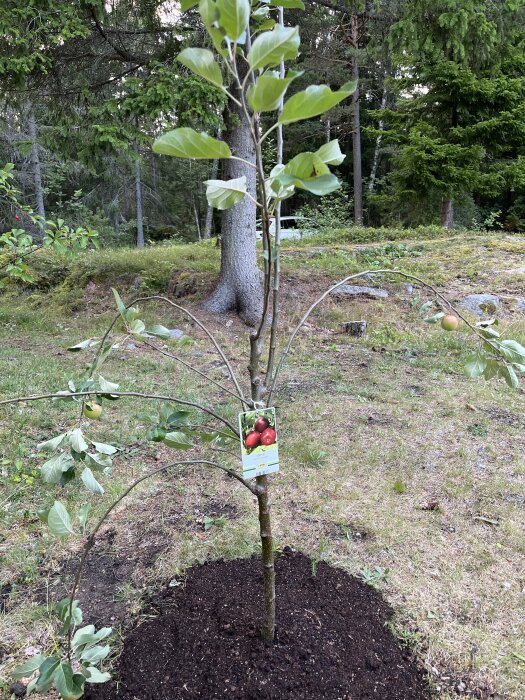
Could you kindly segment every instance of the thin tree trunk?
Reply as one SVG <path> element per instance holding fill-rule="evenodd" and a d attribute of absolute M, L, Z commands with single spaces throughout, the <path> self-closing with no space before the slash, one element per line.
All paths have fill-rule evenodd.
<path fill-rule="evenodd" d="M 377 135 L 376 140 L 372 165 L 368 187 L 370 194 L 374 191 L 380 154 L 380 149 L 382 141 L 384 128 L 384 120 L 381 118 L 378 125 L 379 134 Z M 387 105 L 388 92 L 386 82 L 384 83 L 381 104 L 381 109 L 384 110 Z"/>
<path fill-rule="evenodd" d="M 221 232 L 221 267 L 217 286 L 205 305 L 207 310 L 216 314 L 236 310 L 248 325 L 256 325 L 260 319 L 263 305 L 263 293 L 260 270 L 257 265 L 256 246 L 256 205 L 250 198 L 245 197 L 240 203 L 223 212 Z M 251 135 L 249 122 L 239 106 L 230 100 L 227 111 L 227 142 L 233 154 L 242 158 L 251 163 L 255 163 L 255 147 Z M 224 179 L 228 180 L 245 176 L 247 181 L 247 190 L 255 199 L 256 195 L 256 170 L 248 165 L 239 161 L 229 159 L 224 162 Z"/>
<path fill-rule="evenodd" d="M 143 210 L 142 191 L 141 157 L 138 145 L 135 141 L 134 148 L 137 155 L 135 162 L 135 186 L 136 208 L 137 233 L 136 244 L 137 248 L 144 248 Z"/>
<path fill-rule="evenodd" d="M 198 236 L 198 241 L 202 240 L 200 223 L 198 210 L 196 205 L 195 198 L 192 193 L 192 202 L 194 214 L 196 225 Z"/>
<path fill-rule="evenodd" d="M 37 130 L 36 121 L 33 108 L 30 104 L 28 118 L 28 125 L 31 144 L 31 163 L 33 176 L 35 197 L 37 210 L 37 214 L 45 221 L 46 217 L 43 194 L 42 173 L 38 147 Z"/>
<path fill-rule="evenodd" d="M 443 197 L 441 201 L 441 207 L 440 216 L 441 226 L 447 229 L 452 229 L 454 221 L 454 211 L 453 202 L 451 198 Z"/>
<path fill-rule="evenodd" d="M 352 121 L 353 166 L 354 204 L 354 220 L 355 226 L 363 227 L 363 192 L 362 169 L 361 141 L 360 120 L 360 90 L 359 83 L 352 97 L 351 109 Z M 359 44 L 359 35 L 358 18 L 354 14 L 351 19 L 351 38 L 353 51 L 352 62 L 352 80 L 359 80 L 359 58 L 358 54 Z"/>
<path fill-rule="evenodd" d="M 206 216 L 203 237 L 204 240 L 207 240 L 211 238 L 212 227 L 213 221 L 213 208 L 209 205 L 207 206 Z M 210 179 L 217 179 L 219 166 L 219 160 L 215 159 L 212 164 Z M 216 138 L 220 140 L 222 137 L 222 130 L 219 128 Z"/>
<path fill-rule="evenodd" d="M 325 122 L 325 143 L 329 143 L 331 139 L 331 121 L 328 117 Z"/>

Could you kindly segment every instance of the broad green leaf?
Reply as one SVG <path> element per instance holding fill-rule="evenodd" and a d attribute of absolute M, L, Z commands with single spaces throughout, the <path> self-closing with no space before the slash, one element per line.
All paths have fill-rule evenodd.
<path fill-rule="evenodd" d="M 194 7 L 198 5 L 198 0 L 181 0 L 181 8 L 182 12 L 185 12 Z"/>
<path fill-rule="evenodd" d="M 519 388 L 519 380 L 516 373 L 511 365 L 504 365 L 500 367 L 500 373 L 503 377 L 508 386 L 514 389 Z"/>
<path fill-rule="evenodd" d="M 29 676 L 43 664 L 46 658 L 39 654 L 36 654 L 23 664 L 15 668 L 12 673 L 12 677 L 16 680 Z"/>
<path fill-rule="evenodd" d="M 99 344 L 100 340 L 90 338 L 75 345 L 66 348 L 71 352 L 79 352 L 85 349 L 93 347 Z"/>
<path fill-rule="evenodd" d="M 101 391 L 105 393 L 110 393 L 119 389 L 119 384 L 111 382 L 107 380 L 101 375 L 99 375 L 98 380 L 98 384 Z"/>
<path fill-rule="evenodd" d="M 358 83 L 354 81 L 344 84 L 339 91 L 332 91 L 328 85 L 312 85 L 288 99 L 279 118 L 279 123 L 284 125 L 311 118 L 322 114 L 330 109 L 355 92 Z"/>
<path fill-rule="evenodd" d="M 75 650 L 81 647 L 89 647 L 93 646 L 103 639 L 110 635 L 113 629 L 109 627 L 103 627 L 96 633 L 94 625 L 87 625 L 84 627 L 77 630 L 72 640 L 72 646 Z"/>
<path fill-rule="evenodd" d="M 287 78 L 280 78 L 278 73 L 273 71 L 268 71 L 258 77 L 254 85 L 250 85 L 247 91 L 247 99 L 250 105 L 255 112 L 260 112 L 273 111 L 278 109 L 282 98 L 291 82 L 297 77 L 303 74 L 303 71 L 289 71 Z"/>
<path fill-rule="evenodd" d="M 216 139 L 203 132 L 199 133 L 193 129 L 187 127 L 183 127 L 168 132 L 157 139 L 153 145 L 153 151 L 157 153 L 184 158 L 203 159 L 213 159 L 230 158 L 232 154 L 228 145 L 224 142 Z"/>
<path fill-rule="evenodd" d="M 499 338 L 500 334 L 495 328 L 488 326 L 489 327 L 479 328 L 479 332 L 486 338 Z"/>
<path fill-rule="evenodd" d="M 341 152 L 338 140 L 336 139 L 320 147 L 315 153 L 321 161 L 327 165 L 331 165 L 338 166 L 343 162 L 346 156 Z"/>
<path fill-rule="evenodd" d="M 470 357 L 467 361 L 465 365 L 465 371 L 467 375 L 472 378 L 479 377 L 484 373 L 487 363 L 486 357 L 483 354 L 477 353 Z"/>
<path fill-rule="evenodd" d="M 92 469 L 97 471 L 107 469 L 112 467 L 112 460 L 110 456 L 102 453 L 95 453 L 93 454 L 87 453 L 84 458 L 84 463 Z"/>
<path fill-rule="evenodd" d="M 124 316 L 126 312 L 126 306 L 123 302 L 118 292 L 115 288 L 111 288 L 114 295 L 118 310 L 122 316 Z"/>
<path fill-rule="evenodd" d="M 203 183 L 207 185 L 206 194 L 208 202 L 211 206 L 220 210 L 229 209 L 241 201 L 245 196 L 247 189 L 246 176 L 227 181 L 219 180 L 208 180 Z"/>
<path fill-rule="evenodd" d="M 74 464 L 74 459 L 70 454 L 66 453 L 60 453 L 62 454 L 56 455 L 42 465 L 40 471 L 42 478 L 45 483 L 57 484 L 59 483 L 63 473 L 68 471 Z"/>
<path fill-rule="evenodd" d="M 79 700 L 83 694 L 83 688 L 85 681 L 85 677 L 81 674 L 74 673 L 69 663 L 63 661 L 56 670 L 53 678 L 56 689 L 63 700 Z"/>
<path fill-rule="evenodd" d="M 298 54 L 300 42 L 298 27 L 282 27 L 278 25 L 271 31 L 262 33 L 255 40 L 248 54 L 247 59 L 250 66 L 253 70 L 269 67 L 273 67 L 279 65 L 282 60 L 292 60 L 296 58 Z"/>
<path fill-rule="evenodd" d="M 63 441 L 66 436 L 66 432 L 57 436 L 46 441 L 42 442 L 37 445 L 37 451 L 55 451 L 60 445 Z"/>
<path fill-rule="evenodd" d="M 219 11 L 216 2 L 213 0 L 200 0 L 199 4 L 199 12 L 201 16 L 202 20 L 208 31 L 210 30 L 219 17 Z M 222 34 L 219 32 L 221 35 L 221 43 L 222 41 Z"/>
<path fill-rule="evenodd" d="M 170 330 L 165 327 L 161 325 L 156 325 L 147 331 L 149 334 L 162 339 L 167 339 L 171 338 Z"/>
<path fill-rule="evenodd" d="M 439 312 L 434 315 L 430 317 L 425 318 L 424 321 L 430 324 L 435 324 L 439 322 L 445 315 L 445 313 L 443 312 Z"/>
<path fill-rule="evenodd" d="M 239 41 L 245 32 L 249 21 L 251 8 L 249 0 L 217 0 L 216 4 L 220 14 L 219 21 L 220 27 L 224 29 L 228 38 L 234 42 Z"/>
<path fill-rule="evenodd" d="M 485 380 L 489 380 L 495 377 L 500 376 L 500 372 L 501 366 L 499 362 L 495 360 L 487 360 L 487 364 L 483 373 Z"/>
<path fill-rule="evenodd" d="M 86 648 L 82 653 L 80 657 L 82 661 L 90 664 L 94 664 L 98 663 L 103 660 L 109 655 L 110 651 L 110 646 L 108 645 L 105 646 L 98 645 Z"/>
<path fill-rule="evenodd" d="M 53 676 L 60 662 L 59 658 L 51 657 L 45 659 L 44 663 L 40 666 L 38 679 L 35 687 L 38 692 L 45 692 L 51 688 L 54 681 Z"/>
<path fill-rule="evenodd" d="M 65 598 L 56 604 L 56 611 L 58 618 L 64 623 L 60 629 L 59 634 L 64 634 L 73 626 L 77 626 L 82 622 L 83 618 L 82 610 L 79 607 L 79 600 L 73 600 L 71 608 L 71 616 L 70 613 L 70 598 Z"/>
<path fill-rule="evenodd" d="M 303 152 L 294 157 L 284 168 L 284 173 L 305 180 L 313 179 L 319 176 L 329 174 L 329 169 L 315 153 L 311 152 Z"/>
<path fill-rule="evenodd" d="M 220 68 L 218 64 L 215 60 L 212 52 L 208 49 L 192 48 L 186 48 L 178 55 L 177 60 L 191 70 L 191 71 L 207 80 L 215 86 L 222 88 L 223 84 L 222 76 Z"/>
<path fill-rule="evenodd" d="M 138 336 L 142 335 L 145 330 L 145 325 L 143 321 L 139 319 L 136 319 L 131 322 L 130 327 L 131 332 L 135 335 L 139 335 Z"/>
<path fill-rule="evenodd" d="M 88 675 L 85 682 L 92 683 L 104 683 L 110 680 L 111 676 L 108 672 L 102 672 L 95 667 L 87 667 L 86 671 Z"/>
<path fill-rule="evenodd" d="M 171 426 L 180 425 L 186 424 L 192 412 L 182 409 L 178 409 L 170 412 L 165 421 Z"/>
<path fill-rule="evenodd" d="M 57 536 L 60 537 L 66 536 L 70 534 L 75 534 L 71 524 L 71 519 L 65 507 L 59 501 L 55 501 L 53 507 L 50 509 L 48 517 L 48 525 L 52 533 Z"/>
<path fill-rule="evenodd" d="M 525 363 L 525 348 L 521 344 L 516 341 L 512 340 L 504 340 L 499 344 L 501 353 L 505 358 L 505 359 L 512 363 L 516 363 L 521 364 Z"/>
<path fill-rule="evenodd" d="M 164 443 L 169 447 L 177 449 L 190 449 L 193 445 L 193 444 L 186 434 L 178 431 L 174 431 L 166 434 L 164 438 Z"/>
<path fill-rule="evenodd" d="M 81 479 L 87 489 L 94 493 L 101 496 L 104 492 L 103 488 L 95 478 L 90 468 L 86 466 L 82 472 Z"/>
<path fill-rule="evenodd" d="M 276 7 L 282 7 L 288 9 L 299 9 L 304 10 L 305 8 L 304 3 L 300 0 L 270 0 L 270 5 Z"/>
<path fill-rule="evenodd" d="M 92 444 L 97 452 L 106 455 L 112 455 L 117 452 L 117 448 L 111 445 L 103 443 L 99 443 L 92 440 Z"/>
<path fill-rule="evenodd" d="M 68 442 L 72 448 L 74 450 L 79 453 L 87 451 L 89 447 L 88 444 L 84 438 L 82 432 L 78 427 L 69 433 L 67 437 Z"/>
<path fill-rule="evenodd" d="M 81 529 L 82 533 L 84 532 L 86 527 L 90 509 L 90 504 L 86 503 L 87 504 L 82 505 L 79 510 L 77 514 Z"/>
<path fill-rule="evenodd" d="M 310 192 L 319 196 L 324 196 L 336 190 L 340 187 L 340 183 L 337 177 L 331 173 L 307 180 L 283 173 L 276 178 L 278 184 L 285 188 L 293 186 Z"/>

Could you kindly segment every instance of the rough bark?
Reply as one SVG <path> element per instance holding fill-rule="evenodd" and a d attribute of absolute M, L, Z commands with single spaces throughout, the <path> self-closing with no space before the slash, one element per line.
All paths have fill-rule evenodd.
<path fill-rule="evenodd" d="M 354 220 L 355 226 L 362 227 L 364 222 L 363 213 L 363 192 L 362 169 L 361 141 L 360 118 L 360 89 L 359 84 L 352 96 L 351 108 L 352 122 L 353 168 L 354 202 Z M 353 15 L 351 19 L 351 38 L 353 53 L 351 66 L 352 68 L 352 79 L 359 81 L 359 58 L 358 54 L 359 44 L 359 36 L 358 17 Z"/>
<path fill-rule="evenodd" d="M 449 198 L 443 197 L 441 201 L 441 207 L 440 216 L 441 226 L 447 229 L 452 229 L 454 222 L 454 214 L 453 201 Z"/>
<path fill-rule="evenodd" d="M 29 106 L 28 124 L 31 147 L 31 162 L 34 186 L 37 214 L 45 220 L 46 216 L 43 196 L 42 173 L 41 164 L 39 155 L 38 144 L 36 120 L 32 106 Z"/>
<path fill-rule="evenodd" d="M 216 313 L 225 313 L 232 310 L 237 311 L 247 324 L 256 325 L 261 316 L 263 296 L 260 271 L 257 265 L 256 250 L 256 205 L 246 196 L 242 202 L 223 212 L 221 232 L 221 268 L 217 286 L 205 305 L 206 310 Z M 255 149 L 247 119 L 240 108 L 230 101 L 228 108 L 228 119 L 226 140 L 233 154 L 253 163 L 255 162 Z M 227 159 L 224 163 L 224 180 L 246 176 L 248 192 L 256 198 L 256 171 L 245 163 Z"/>

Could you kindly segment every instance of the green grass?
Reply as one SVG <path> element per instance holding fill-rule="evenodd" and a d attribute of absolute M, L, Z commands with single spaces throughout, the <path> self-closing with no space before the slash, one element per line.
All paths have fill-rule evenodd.
<path fill-rule="evenodd" d="M 451 334 L 422 322 L 417 307 L 428 297 L 420 291 L 407 292 L 402 283 L 382 282 L 392 295 L 381 301 L 326 301 L 298 337 L 276 394 L 281 472 L 271 478 L 276 547 L 292 545 L 378 585 L 399 613 L 394 624 L 403 643 L 421 650 L 441 674 L 455 674 L 492 687 L 514 700 L 524 697 L 523 664 L 515 653 L 523 655 L 523 593 L 525 498 L 523 452 L 523 395 L 500 384 L 466 379 L 462 367 L 473 346 L 465 330 Z M 86 499 L 92 503 L 93 519 L 137 477 L 173 459 L 195 457 L 197 450 L 181 453 L 144 439 L 158 407 L 143 400 L 104 402 L 103 420 L 82 424 L 88 436 L 119 446 L 112 477 L 103 477 L 106 493 L 101 498 L 71 487 L 61 490 L 32 479 L 43 459 L 34 451 L 36 443 L 77 423 L 79 406 L 53 402 L 19 405 L 0 413 L 0 532 L 1 584 L 12 583 L 11 607 L 0 623 L 0 637 L 18 660 L 27 646 L 48 643 L 53 626 L 48 607 L 36 593 L 57 580 L 62 560 L 78 556 L 78 540 L 55 541 L 36 518 L 37 509 L 59 497 L 74 514 Z M 130 295 L 145 288 L 164 291 L 175 273 L 200 276 L 208 283 L 218 268 L 218 251 L 212 244 L 92 253 L 70 261 L 42 260 L 42 278 L 54 269 L 57 276 L 28 297 L 11 290 L 0 299 L 0 398 L 63 389 L 85 371 L 89 353 L 68 354 L 67 346 L 102 333 L 114 315 L 112 284 Z M 222 475 L 194 468 L 146 481 L 114 514 L 108 527 L 116 532 L 112 552 L 133 562 L 134 553 L 163 546 L 144 570 L 134 562 L 129 581 L 108 594 L 128 606 L 129 614 L 140 614 L 142 597 L 166 580 L 183 577 L 186 567 L 214 558 L 248 556 L 259 551 L 257 516 L 251 495 Z M 505 271 L 522 266 L 523 240 L 505 235 L 479 234 L 437 238 L 428 229 L 410 234 L 403 257 L 391 259 L 384 240 L 399 240 L 390 232 L 368 232 L 366 251 L 354 248 L 353 231 L 321 234 L 309 241 L 284 245 L 285 295 L 283 326 L 287 327 L 329 282 L 375 259 L 428 276 L 455 297 L 475 291 L 507 292 Z M 178 364 L 126 338 L 104 367 L 103 376 L 119 383 L 122 390 L 164 393 L 203 402 L 235 422 L 238 408 L 234 400 Z M 144 320 L 184 329 L 191 343 L 167 342 L 170 350 L 226 385 L 223 369 L 200 332 L 169 309 L 151 306 L 144 310 Z M 219 317 L 209 322 L 247 388 L 247 329 L 238 321 L 229 329 Z M 525 319 L 503 304 L 501 326 L 505 335 L 525 342 Z M 342 320 L 367 318 L 368 334 L 356 340 L 339 332 Z M 237 467 L 240 461 L 239 444 L 216 456 Z M 355 527 L 369 535 L 361 540 L 340 534 Z M 199 292 L 185 301 L 198 314 Z M 234 512 L 209 510 L 212 500 Z M 10 657 L 0 674 L 5 679 L 15 659 Z M 204 532 L 205 518 L 221 520 Z M 422 507 L 431 500 L 440 504 L 436 510 Z M 477 646 L 472 671 L 469 651 Z M 84 293 L 91 281 L 97 290 Z"/>

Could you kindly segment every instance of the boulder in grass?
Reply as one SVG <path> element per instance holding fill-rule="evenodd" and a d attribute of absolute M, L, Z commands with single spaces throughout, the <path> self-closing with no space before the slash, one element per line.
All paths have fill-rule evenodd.
<path fill-rule="evenodd" d="M 385 299 L 389 297 L 389 293 L 385 290 L 371 287 L 355 285 L 342 285 L 332 292 L 335 297 L 346 298 L 357 298 L 380 299 Z"/>
<path fill-rule="evenodd" d="M 459 302 L 460 306 L 473 314 L 478 316 L 489 315 L 493 315 L 497 310 L 500 304 L 500 298 L 494 294 L 487 293 L 485 294 L 472 294 L 465 297 Z"/>

